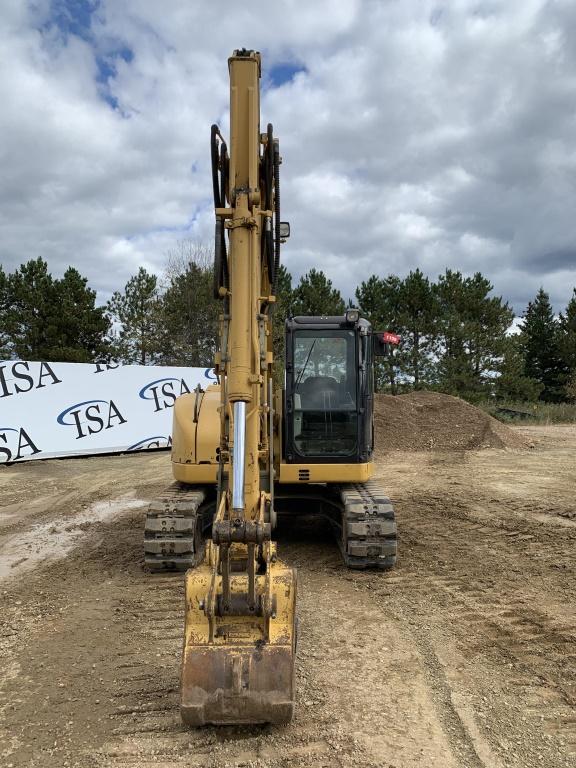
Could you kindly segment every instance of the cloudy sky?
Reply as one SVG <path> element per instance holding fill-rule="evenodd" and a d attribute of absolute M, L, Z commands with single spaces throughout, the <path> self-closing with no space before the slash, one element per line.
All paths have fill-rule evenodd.
<path fill-rule="evenodd" d="M 405 273 L 418 266 L 433 278 L 447 267 L 469 273 L 482 270 L 519 313 L 542 284 L 559 310 L 565 305 L 576 283 L 576 3 L 572 0 L 331 0 L 230 3 L 225 0 L 1 0 L 0 15 L 0 260 L 7 271 L 40 254 L 57 276 L 71 263 L 87 276 L 103 301 L 142 265 L 161 274 L 169 251 L 182 239 L 210 242 L 213 229 L 208 143 L 210 123 L 218 121 L 227 133 L 228 83 L 227 58 L 235 47 L 255 48 L 263 53 L 263 123 L 273 121 L 283 156 L 283 217 L 291 221 L 293 235 L 284 250 L 284 262 L 295 278 L 314 266 L 323 269 L 347 298 L 369 274 Z"/>

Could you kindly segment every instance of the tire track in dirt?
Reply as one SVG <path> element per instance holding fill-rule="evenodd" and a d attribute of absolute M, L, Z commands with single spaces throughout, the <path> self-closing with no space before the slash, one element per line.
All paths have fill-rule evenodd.
<path fill-rule="evenodd" d="M 149 664 L 150 647 L 142 654 L 143 644 L 156 648 L 163 658 L 174 657 L 180 653 L 183 596 L 181 579 L 168 576 L 147 578 L 147 592 L 137 599 L 132 597 L 121 602 L 119 615 L 144 612 L 151 620 L 135 633 L 127 627 L 118 630 L 129 634 L 133 652 L 124 652 L 116 663 L 121 690 L 113 696 L 115 708 L 110 716 L 113 724 L 112 738 L 99 751 L 99 764 L 120 768 L 124 766 L 179 763 L 202 766 L 239 765 L 253 762 L 261 766 L 306 766 L 311 764 L 327 766 L 359 765 L 376 768 L 392 751 L 391 742 L 401 734 L 414 752 L 419 754 L 415 738 L 406 733 L 406 722 L 416 719 L 410 712 L 415 702 L 405 703 L 404 717 L 390 719 L 393 724 L 386 735 L 376 736 L 390 681 L 382 681 L 378 673 L 387 660 L 381 650 L 379 628 L 384 617 L 381 611 L 375 612 L 369 595 L 358 605 L 358 593 L 340 574 L 347 574 L 340 565 L 338 552 L 332 543 L 313 544 L 303 539 L 297 543 L 280 541 L 286 558 L 301 567 L 301 639 L 297 668 L 299 706 L 294 722 L 285 728 L 209 728 L 193 731 L 185 730 L 179 720 L 176 659 L 167 674 L 166 684 L 156 688 L 157 674 Z M 340 593 L 350 615 L 339 623 L 340 611 L 331 599 L 326 606 L 323 596 L 328 582 L 330 596 Z M 438 727 L 438 734 L 429 747 L 431 764 L 435 763 L 442 734 Z M 442 765 L 460 765 L 452 761 L 449 747 L 444 745 Z M 418 659 L 409 651 L 406 664 L 418 667 Z M 360 678 L 352 682 L 347 665 L 360 672 Z M 376 613 L 371 622 L 367 621 L 366 611 Z M 356 706 L 350 711 L 351 687 Z M 340 657 L 344 652 L 347 658 L 343 669 Z M 329 624 L 333 630 L 327 635 L 325 627 Z M 411 766 L 420 764 L 409 757 Z M 361 668 L 368 670 L 362 679 Z M 355 733 L 349 733 L 351 722 Z"/>
<path fill-rule="evenodd" d="M 451 634 L 457 636 L 461 652 L 474 657 L 483 656 L 500 668 L 499 678 L 506 681 L 516 700 L 522 701 L 532 721 L 539 720 L 547 738 L 552 733 L 560 739 L 565 756 L 549 755 L 559 765 L 567 765 L 576 752 L 576 720 L 574 713 L 576 686 L 576 621 L 564 598 L 571 596 L 569 585 L 558 584 L 557 571 L 550 567 L 568 566 L 574 560 L 573 533 L 562 528 L 521 521 L 521 531 L 510 530 L 512 523 L 504 525 L 498 517 L 477 522 L 473 511 L 461 500 L 445 496 L 419 494 L 399 499 L 400 519 L 399 526 L 403 533 L 403 550 L 408 549 L 411 557 L 410 568 L 420 587 L 404 592 L 403 599 L 411 602 L 422 631 L 414 633 L 425 657 L 433 650 L 428 639 L 431 624 L 445 627 L 455 621 Z M 549 751 L 535 740 L 532 747 L 534 761 L 541 761 L 541 753 Z M 544 541 L 553 550 L 534 561 L 534 551 L 544 548 Z M 543 584 L 551 585 L 543 602 Z M 474 506 L 483 500 L 474 494 Z M 433 615 L 428 606 L 435 606 Z"/>
<path fill-rule="evenodd" d="M 281 542 L 286 557 L 302 565 L 302 641 L 297 667 L 299 707 L 293 723 L 285 728 L 208 728 L 190 732 L 181 725 L 178 709 L 178 678 L 183 610 L 182 577 L 146 575 L 138 564 L 142 520 L 131 510 L 116 521 L 100 526 L 105 535 L 105 547 L 93 538 L 60 563 L 55 563 L 32 576 L 26 591 L 48 580 L 51 590 L 48 628 L 20 627 L 13 652 L 20 666 L 18 706 L 7 721 L 22 744 L 10 755 L 17 765 L 144 766 L 180 763 L 208 767 L 257 762 L 261 766 L 361 766 L 372 768 L 387 765 L 390 754 L 402 755 L 402 765 L 417 766 L 423 753 L 429 765 L 459 766 L 435 717 L 418 658 L 386 612 L 374 606 L 372 596 L 362 596 L 347 579 L 334 543 Z M 391 702 L 389 688 L 398 688 L 400 694 Z M 47 709 L 37 711 L 37 700 L 46 700 Z M 417 712 L 425 712 L 425 727 L 420 726 Z M 16 689 L 8 685 L 6 693 L 13 701 Z M 390 646 L 382 650 L 383 631 Z M 73 603 L 65 592 L 73 585 Z"/>

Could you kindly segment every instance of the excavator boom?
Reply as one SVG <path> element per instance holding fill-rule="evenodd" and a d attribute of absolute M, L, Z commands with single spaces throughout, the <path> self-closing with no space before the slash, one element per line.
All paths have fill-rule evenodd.
<path fill-rule="evenodd" d="M 220 439 L 216 511 L 204 562 L 186 574 L 186 614 L 181 685 L 181 709 L 183 720 L 190 725 L 234 723 L 289 722 L 294 703 L 294 678 L 296 573 L 279 561 L 271 534 L 274 525 L 272 439 L 273 430 L 271 313 L 278 260 L 279 233 L 278 146 L 270 127 L 261 135 L 259 121 L 260 55 L 255 51 L 239 50 L 229 60 L 230 82 L 230 155 L 217 126 L 212 128 L 212 149 L 216 221 L 215 292 L 224 304 L 220 324 L 220 347 L 216 361 L 220 398 Z"/>

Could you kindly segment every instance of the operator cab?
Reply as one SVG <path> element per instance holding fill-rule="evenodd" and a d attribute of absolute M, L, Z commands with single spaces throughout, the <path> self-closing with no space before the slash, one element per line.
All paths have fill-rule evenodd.
<path fill-rule="evenodd" d="M 373 394 L 372 335 L 371 325 L 359 316 L 359 310 L 349 309 L 345 315 L 321 317 L 297 316 L 286 320 L 286 346 L 285 431 L 284 454 L 288 463 L 363 463 L 370 460 L 373 448 L 372 429 Z"/>

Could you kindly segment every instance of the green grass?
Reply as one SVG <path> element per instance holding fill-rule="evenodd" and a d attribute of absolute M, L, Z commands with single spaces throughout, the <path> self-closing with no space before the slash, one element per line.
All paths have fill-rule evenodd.
<path fill-rule="evenodd" d="M 556 404 L 540 402 L 531 403 L 507 401 L 483 401 L 477 405 L 502 422 L 513 424 L 537 424 L 576 423 L 576 403 L 572 404 L 566 403 Z M 515 412 L 510 414 L 507 410 Z"/>

